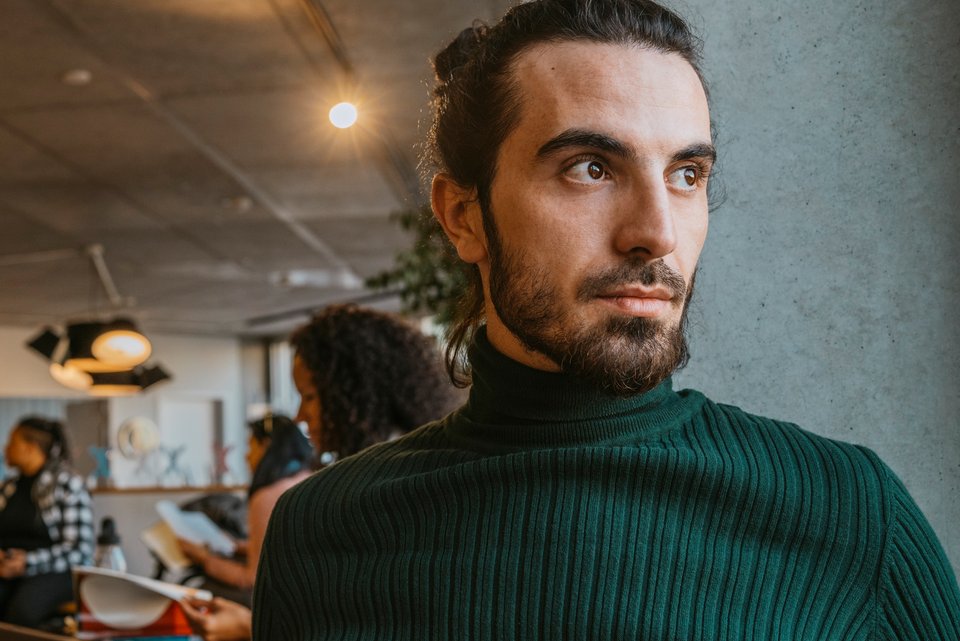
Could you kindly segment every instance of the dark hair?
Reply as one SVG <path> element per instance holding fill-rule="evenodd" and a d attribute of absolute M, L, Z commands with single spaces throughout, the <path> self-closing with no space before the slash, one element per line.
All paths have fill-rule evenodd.
<path fill-rule="evenodd" d="M 252 437 L 261 443 L 269 439 L 269 444 L 254 472 L 248 493 L 251 498 L 257 491 L 281 479 L 286 478 L 310 467 L 310 463 L 313 458 L 313 451 L 310 443 L 297 424 L 285 415 L 266 415 L 264 418 L 249 424 Z"/>
<path fill-rule="evenodd" d="M 291 346 L 312 375 L 319 398 L 324 441 L 341 459 L 375 443 L 386 440 L 396 433 L 405 433 L 450 411 L 458 400 L 445 376 L 435 340 L 393 315 L 351 305 L 339 305 L 329 307 L 315 315 L 309 323 L 295 331 L 290 339 Z"/>
<path fill-rule="evenodd" d="M 498 243 L 497 231 L 490 214 L 490 190 L 496 171 L 496 159 L 499 148 L 518 121 L 521 95 L 512 75 L 514 62 L 523 51 L 539 43 L 581 40 L 592 42 L 637 45 L 661 52 L 679 54 L 691 65 L 703 82 L 700 66 L 701 43 L 681 17 L 652 0 L 536 0 L 515 6 L 493 27 L 478 22 L 463 31 L 433 59 L 437 80 L 433 101 L 434 119 L 429 135 L 426 160 L 439 170 L 448 173 L 461 187 L 475 189 L 488 242 Z M 461 297 L 447 339 L 447 369 L 455 383 L 463 387 L 469 380 L 464 350 L 483 317 L 483 295 L 478 268 L 470 266 L 470 284 Z"/>
<path fill-rule="evenodd" d="M 16 428 L 20 428 L 23 438 L 37 445 L 43 452 L 46 458 L 45 467 L 54 467 L 62 463 L 68 463 L 72 460 L 69 445 L 63 425 L 59 420 L 46 418 L 38 416 L 26 416 L 19 419 L 16 424 Z"/>

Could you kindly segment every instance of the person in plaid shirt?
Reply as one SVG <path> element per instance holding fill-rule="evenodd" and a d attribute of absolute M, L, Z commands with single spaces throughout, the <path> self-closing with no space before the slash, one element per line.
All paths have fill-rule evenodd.
<path fill-rule="evenodd" d="M 69 454 L 63 426 L 60 422 L 37 417 L 25 417 L 19 421 L 11 432 L 5 451 L 6 464 L 18 473 L 0 484 L 0 620 L 24 626 L 37 626 L 55 613 L 58 606 L 72 599 L 71 566 L 91 564 L 94 545 L 94 535 L 91 499 L 80 476 L 69 468 Z"/>

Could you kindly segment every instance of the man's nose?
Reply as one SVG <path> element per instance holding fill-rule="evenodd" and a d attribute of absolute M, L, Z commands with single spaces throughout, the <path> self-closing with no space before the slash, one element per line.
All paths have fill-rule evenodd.
<path fill-rule="evenodd" d="M 620 253 L 628 255 L 640 255 L 650 260 L 663 257 L 673 252 L 677 243 L 676 230 L 670 196 L 662 176 L 651 175 L 636 181 L 634 188 L 625 193 L 618 212 L 616 234 L 614 240 L 616 250 Z"/>

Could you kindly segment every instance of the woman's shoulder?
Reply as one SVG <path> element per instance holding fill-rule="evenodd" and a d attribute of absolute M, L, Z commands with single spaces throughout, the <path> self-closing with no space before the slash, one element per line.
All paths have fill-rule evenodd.
<path fill-rule="evenodd" d="M 49 468 L 42 472 L 39 481 L 42 485 L 49 486 L 55 486 L 73 492 L 86 491 L 86 485 L 83 477 L 78 473 L 68 466 L 64 464 Z"/>
<path fill-rule="evenodd" d="M 250 498 L 250 506 L 268 504 L 272 507 L 277 501 L 281 495 L 291 488 L 297 485 L 308 478 L 312 473 L 308 470 L 303 470 L 287 477 L 282 478 L 262 487 L 253 494 Z"/>

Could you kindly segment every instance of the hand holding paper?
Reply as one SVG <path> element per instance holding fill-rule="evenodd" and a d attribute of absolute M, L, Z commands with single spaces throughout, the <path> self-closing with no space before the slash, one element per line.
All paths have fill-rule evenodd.
<path fill-rule="evenodd" d="M 194 631 L 203 637 L 204 641 L 246 641 L 251 638 L 252 630 L 252 615 L 251 610 L 240 604 L 217 597 L 208 603 L 186 599 L 181 602 L 181 606 Z"/>

